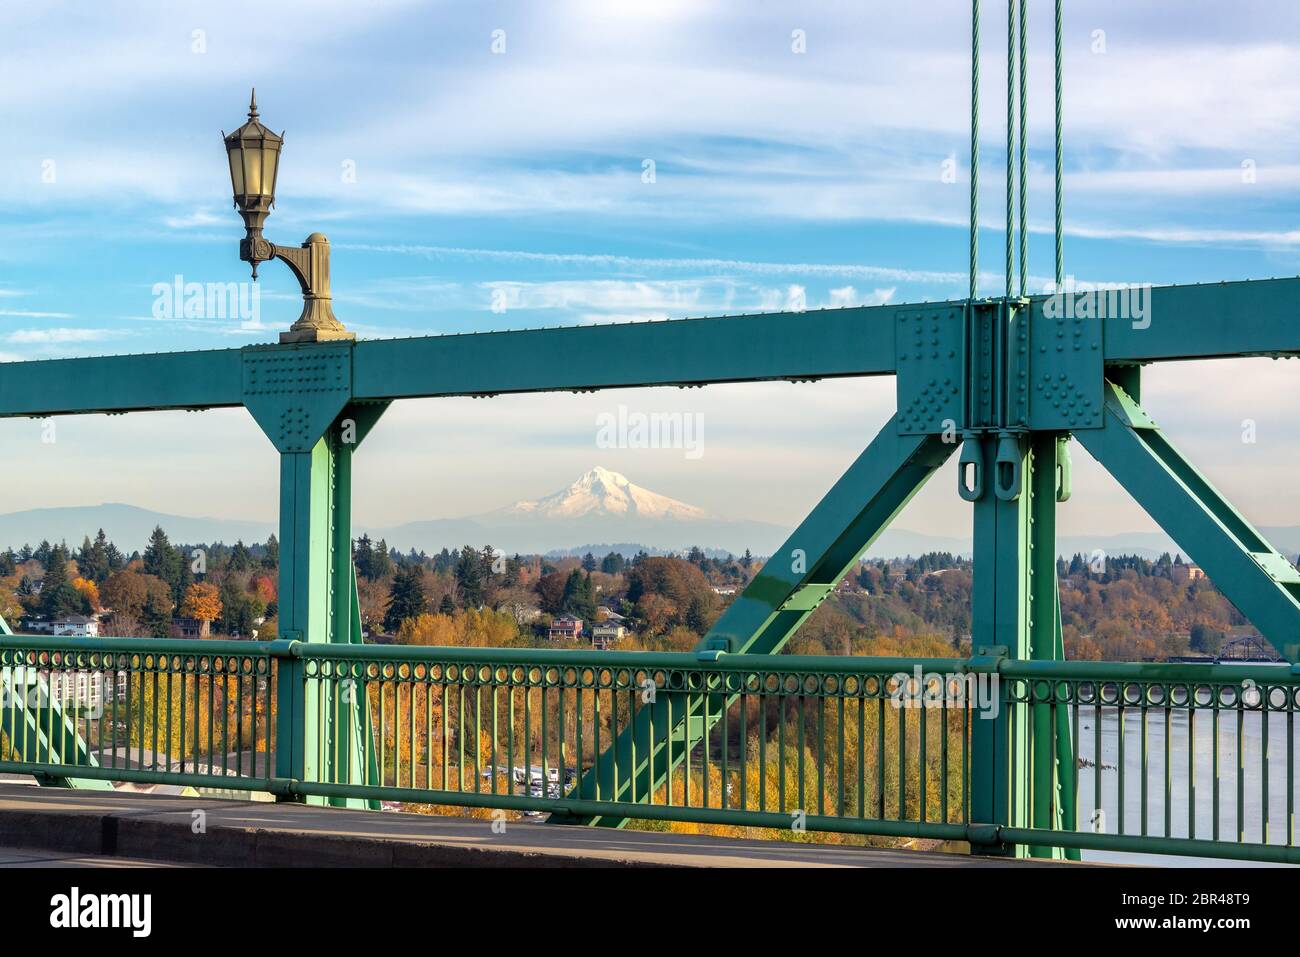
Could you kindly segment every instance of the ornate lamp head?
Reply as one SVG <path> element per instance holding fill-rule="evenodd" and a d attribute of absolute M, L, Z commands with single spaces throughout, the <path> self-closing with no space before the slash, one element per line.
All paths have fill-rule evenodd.
<path fill-rule="evenodd" d="M 265 221 L 274 204 L 276 183 L 283 133 L 277 135 L 259 121 L 254 89 L 251 97 L 247 121 L 232 133 L 223 135 L 228 158 L 235 206 L 239 209 L 246 226 L 247 240 L 251 245 L 260 240 Z M 257 262 L 267 257 L 253 255 L 251 259 L 253 267 L 253 278 L 257 276 Z"/>

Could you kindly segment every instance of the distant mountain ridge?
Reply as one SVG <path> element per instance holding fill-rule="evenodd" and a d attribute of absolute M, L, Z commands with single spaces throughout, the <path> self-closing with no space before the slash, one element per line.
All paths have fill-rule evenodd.
<path fill-rule="evenodd" d="M 0 515 L 0 548 L 11 547 L 17 549 L 26 544 L 36 547 L 43 539 L 53 543 L 66 542 L 71 548 L 80 547 L 85 536 L 94 537 L 99 527 L 126 554 L 143 550 L 154 527 L 161 525 L 174 543 L 188 544 L 220 541 L 231 543 L 241 539 L 246 543 L 263 542 L 277 530 L 274 523 L 169 514 L 123 503 L 105 503 L 101 505 L 36 508 Z"/>
<path fill-rule="evenodd" d="M 698 507 L 643 488 L 621 474 L 597 465 L 557 492 L 472 516 L 421 520 L 386 527 L 356 526 L 354 535 L 367 534 L 405 552 L 413 548 L 431 553 L 464 545 L 489 545 L 506 553 L 576 554 L 603 549 L 631 556 L 641 549 L 660 554 L 698 546 L 711 553 L 767 555 L 778 549 L 792 529 L 768 522 L 719 518 Z M 0 514 L 0 548 L 63 541 L 74 548 L 100 528 L 126 553 L 143 549 L 154 526 L 161 525 L 176 544 L 261 542 L 277 532 L 276 523 L 168 514 L 120 502 L 99 505 L 39 508 Z M 1058 539 L 1058 554 L 1134 554 L 1150 558 L 1181 551 L 1160 532 L 1134 532 L 1102 536 L 1063 536 Z M 916 556 L 928 552 L 971 553 L 970 535 L 931 535 L 891 526 L 866 554 L 877 558 Z M 1262 527 L 1264 537 L 1291 559 L 1300 551 L 1300 526 Z"/>

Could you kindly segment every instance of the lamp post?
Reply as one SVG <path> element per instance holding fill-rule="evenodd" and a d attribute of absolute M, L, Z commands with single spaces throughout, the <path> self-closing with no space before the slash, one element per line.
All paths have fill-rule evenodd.
<path fill-rule="evenodd" d="M 256 282 L 259 263 L 278 258 L 288 265 L 300 283 L 304 300 L 303 312 L 288 331 L 280 334 L 280 343 L 314 342 L 355 338 L 333 314 L 329 276 L 329 244 L 323 233 L 313 232 L 300 247 L 278 246 L 263 238 L 263 227 L 273 205 L 283 133 L 277 135 L 260 122 L 254 91 L 251 97 L 247 122 L 230 134 L 223 134 L 230 167 L 234 204 L 238 208 L 246 226 L 246 235 L 240 244 L 240 259 L 252 265 L 252 277 Z"/>

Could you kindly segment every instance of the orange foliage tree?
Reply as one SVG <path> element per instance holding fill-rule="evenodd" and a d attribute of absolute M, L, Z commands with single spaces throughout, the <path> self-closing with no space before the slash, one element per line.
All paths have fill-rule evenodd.
<path fill-rule="evenodd" d="M 197 582 L 189 585 L 182 601 L 180 611 L 183 616 L 210 622 L 218 618 L 223 610 L 218 588 L 214 585 L 206 582 Z"/>

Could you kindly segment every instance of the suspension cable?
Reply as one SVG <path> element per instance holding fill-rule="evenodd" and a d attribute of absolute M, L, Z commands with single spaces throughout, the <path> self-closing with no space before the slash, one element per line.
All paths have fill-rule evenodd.
<path fill-rule="evenodd" d="M 1014 275 L 1015 206 L 1015 178 L 1016 122 L 1015 110 L 1016 46 L 1016 0 L 1008 0 L 1007 35 L 1006 174 L 1005 282 L 1005 297 L 1010 298 L 1012 294 Z"/>
<path fill-rule="evenodd" d="M 972 64 L 971 87 L 970 200 L 969 277 L 969 297 L 974 300 L 978 294 L 978 202 L 979 112 L 979 29 L 980 11 L 979 0 L 972 0 Z"/>
<path fill-rule="evenodd" d="M 1055 277 L 1057 292 L 1061 290 L 1064 276 L 1063 261 L 1063 181 L 1062 158 L 1062 0 L 1056 0 L 1055 5 L 1055 199 Z"/>
<path fill-rule="evenodd" d="M 1027 289 L 1028 257 L 1028 221 L 1027 217 L 1028 195 L 1027 172 L 1027 144 L 1028 140 L 1027 117 L 1027 12 L 1030 0 L 1021 0 L 1019 26 L 1019 112 L 1020 134 L 1019 175 L 1020 230 L 1019 241 L 1019 295 L 1024 298 Z"/>

